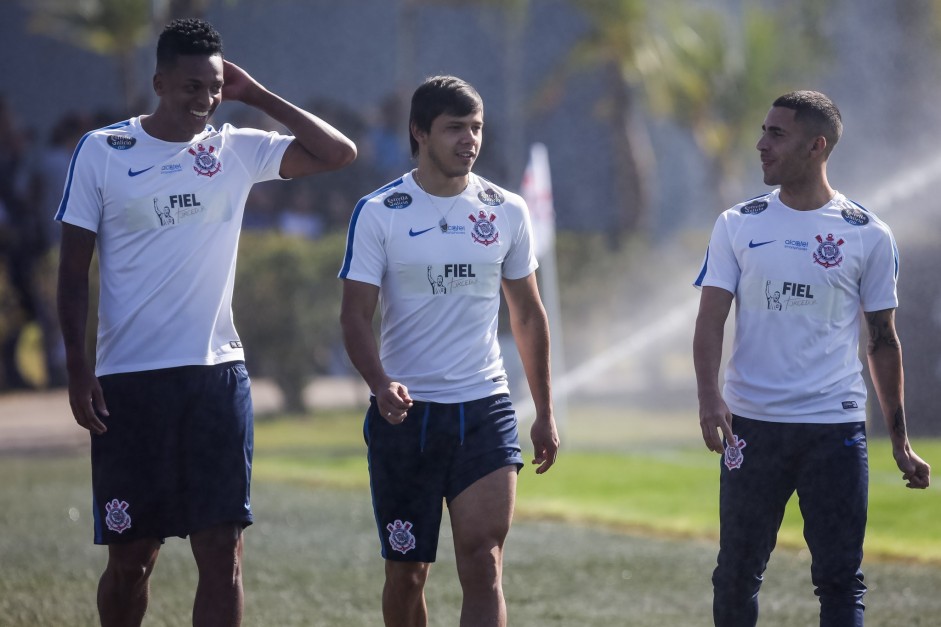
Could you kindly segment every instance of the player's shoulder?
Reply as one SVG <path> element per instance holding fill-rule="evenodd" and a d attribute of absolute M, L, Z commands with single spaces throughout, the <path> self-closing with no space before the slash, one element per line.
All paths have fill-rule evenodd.
<path fill-rule="evenodd" d="M 357 210 L 365 209 L 371 211 L 398 210 L 407 208 L 414 202 L 414 194 L 406 188 L 405 181 L 406 176 L 402 176 L 390 182 L 362 197 L 357 204 Z"/>
<path fill-rule="evenodd" d="M 735 216 L 749 217 L 758 216 L 764 214 L 775 201 L 777 197 L 777 189 L 760 195 L 751 197 L 734 205 L 724 212 L 728 217 Z"/>
<path fill-rule="evenodd" d="M 470 191 L 475 194 L 478 200 L 485 205 L 493 207 L 501 207 L 515 209 L 524 209 L 526 206 L 524 199 L 519 195 L 500 186 L 485 178 L 471 172 Z"/>
<path fill-rule="evenodd" d="M 843 220 L 850 225 L 857 227 L 865 231 L 870 231 L 890 233 L 891 232 L 887 224 L 878 217 L 871 211 L 862 205 L 848 198 L 841 193 L 837 193 L 831 204 L 832 210 L 839 213 Z"/>
<path fill-rule="evenodd" d="M 77 149 L 113 150 L 121 152 L 131 150 L 137 146 L 139 141 L 138 132 L 139 127 L 134 123 L 134 119 L 129 119 L 89 131 L 82 137 L 78 143 Z"/>

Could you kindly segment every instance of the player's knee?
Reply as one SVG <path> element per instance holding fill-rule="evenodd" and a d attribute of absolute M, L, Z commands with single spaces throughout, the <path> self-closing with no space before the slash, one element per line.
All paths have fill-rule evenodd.
<path fill-rule="evenodd" d="M 423 589 L 428 577 L 430 570 L 430 564 L 417 562 L 400 562 L 386 561 L 386 578 L 387 584 L 403 594 L 419 592 Z"/>
<path fill-rule="evenodd" d="M 139 550 L 119 551 L 110 552 L 106 570 L 107 575 L 115 581 L 126 586 L 135 586 L 145 583 L 153 572 L 157 555 L 156 551 Z"/>

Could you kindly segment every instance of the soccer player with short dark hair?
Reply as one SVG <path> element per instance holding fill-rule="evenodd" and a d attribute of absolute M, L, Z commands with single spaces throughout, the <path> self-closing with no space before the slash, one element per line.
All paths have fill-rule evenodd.
<path fill-rule="evenodd" d="M 865 426 L 867 394 L 858 353 L 860 313 L 864 314 L 869 330 L 868 363 L 891 439 L 894 458 L 909 489 L 929 486 L 930 468 L 912 449 L 907 434 L 903 399 L 902 351 L 895 327 L 898 256 L 892 231 L 880 219 L 830 186 L 826 172 L 828 159 L 842 132 L 841 114 L 830 99 L 817 91 L 796 91 L 777 98 L 768 112 L 757 144 L 766 183 L 780 188 L 732 207 L 717 219 L 696 285 L 703 288 L 693 344 L 702 435 L 708 448 L 724 455 L 720 479 L 720 549 L 714 575 L 714 623 L 719 627 L 754 627 L 758 617 L 758 592 L 789 498 L 797 492 L 804 521 L 804 534 L 812 557 L 811 576 L 820 600 L 820 627 L 862 627 L 865 588 L 861 568 L 868 499 L 868 455 Z M 735 339 L 721 392 L 718 381 L 724 328 L 734 298 L 736 302 Z"/>
<path fill-rule="evenodd" d="M 281 99 L 223 56 L 221 38 L 212 26 L 202 20 L 184 19 L 171 22 L 159 37 L 153 87 L 159 101 L 155 111 L 86 134 L 75 149 L 57 218 L 62 224 L 58 304 L 67 354 L 70 405 L 77 423 L 91 432 L 95 543 L 109 545 L 109 558 L 98 589 L 98 607 L 102 626 L 139 626 L 147 607 L 150 577 L 163 539 L 172 536 L 189 537 L 199 574 L 193 613 L 194 626 L 241 624 L 243 528 L 251 524 L 250 484 L 253 438 L 252 402 L 241 342 L 233 324 L 231 306 L 237 247 L 246 199 L 254 182 L 300 177 L 341 168 L 356 158 L 355 144 L 323 120 Z M 245 102 L 284 125 L 292 135 L 207 124 L 223 99 Z M 93 366 L 86 357 L 85 342 L 89 294 L 89 265 L 98 247 L 100 289 L 97 356 Z"/>

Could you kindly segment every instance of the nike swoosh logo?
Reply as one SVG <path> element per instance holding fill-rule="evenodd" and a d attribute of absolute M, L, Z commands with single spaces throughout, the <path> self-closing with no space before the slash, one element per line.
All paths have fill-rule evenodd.
<path fill-rule="evenodd" d="M 133 177 L 137 176 L 148 171 L 154 167 L 155 166 L 151 166 L 149 167 L 141 170 L 135 171 L 130 168 L 128 170 L 128 176 Z"/>
<path fill-rule="evenodd" d="M 435 228 L 436 227 L 429 227 L 429 228 L 419 231 L 414 231 L 414 230 L 410 228 L 409 233 L 410 236 L 414 237 L 420 235 L 429 231 Z"/>
<path fill-rule="evenodd" d="M 777 240 L 772 240 L 761 242 L 755 242 L 752 239 L 749 243 L 749 248 L 755 248 L 769 244 L 774 242 Z"/>
<path fill-rule="evenodd" d="M 844 445 L 848 447 L 854 446 L 865 439 L 865 436 L 859 436 L 853 439 L 847 438 L 844 439 Z"/>

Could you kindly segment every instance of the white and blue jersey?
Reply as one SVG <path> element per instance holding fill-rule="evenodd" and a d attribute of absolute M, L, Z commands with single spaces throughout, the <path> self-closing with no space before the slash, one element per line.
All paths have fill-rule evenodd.
<path fill-rule="evenodd" d="M 227 124 L 218 130 L 210 127 L 189 142 L 166 142 L 150 136 L 141 127 L 139 117 L 85 134 L 73 155 L 64 194 L 55 219 L 96 232 L 101 278 L 96 375 L 159 369 L 189 365 L 209 365 L 245 359 L 233 322 L 231 308 L 237 248 L 245 203 L 253 183 L 279 178 L 281 159 L 293 137 L 251 129 L 238 129 Z"/>
<path fill-rule="evenodd" d="M 523 199 L 471 173 L 468 186 L 457 198 L 428 197 L 409 173 L 359 201 L 350 222 L 346 253 L 339 277 L 379 286 L 381 318 L 380 359 L 389 377 L 406 385 L 413 399 L 441 403 L 460 403 L 509 392 L 497 337 L 501 279 L 522 279 L 536 270 L 529 213 Z"/>
<path fill-rule="evenodd" d="M 808 423 L 837 423 L 865 421 L 866 388 L 858 353 L 861 310 L 866 312 L 897 308 L 898 252 L 889 226 L 838 192 L 828 204 L 814 211 L 796 211 L 782 204 L 778 190 L 732 207 L 717 218 L 701 271 L 694 284 L 721 288 L 735 294 L 735 340 L 725 375 L 724 398 L 732 413 L 757 420 Z"/>

